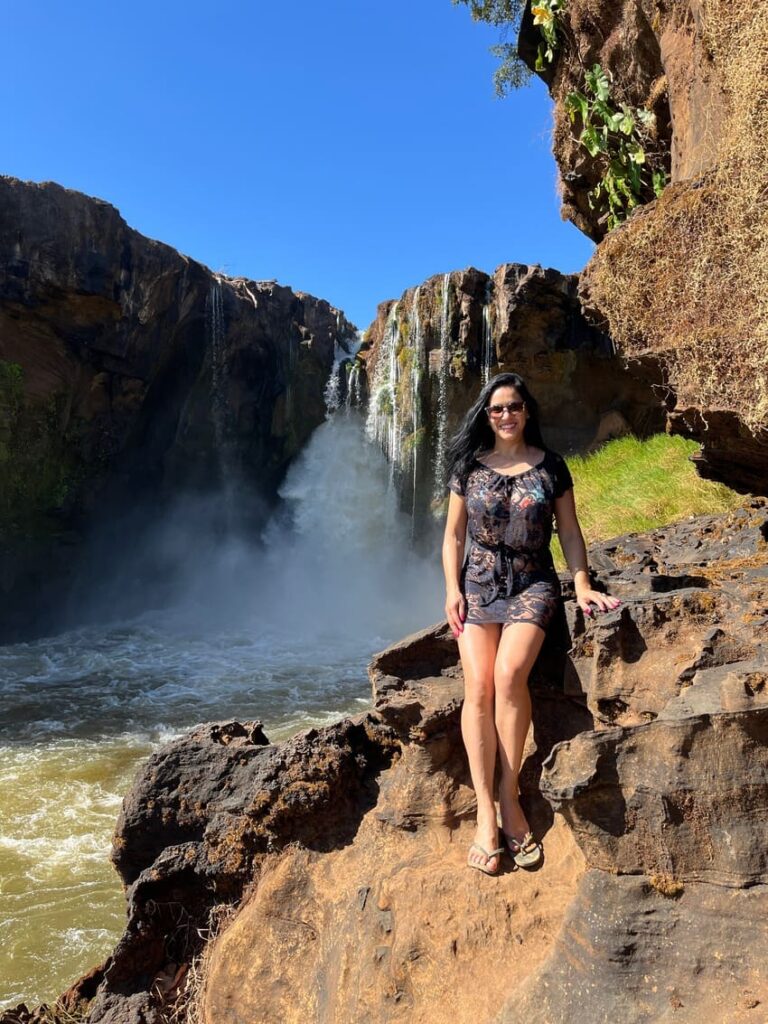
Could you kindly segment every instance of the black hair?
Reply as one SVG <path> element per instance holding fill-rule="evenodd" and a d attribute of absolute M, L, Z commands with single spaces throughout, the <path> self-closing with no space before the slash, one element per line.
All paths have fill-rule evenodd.
<path fill-rule="evenodd" d="M 495 435 L 488 419 L 486 409 L 495 390 L 502 387 L 512 387 L 516 389 L 525 403 L 528 414 L 523 436 L 528 445 L 546 449 L 541 433 L 538 404 L 519 375 L 510 371 L 495 376 L 482 388 L 478 397 L 468 411 L 448 447 L 446 457 L 450 475 L 456 474 L 461 482 L 465 482 L 476 454 L 481 450 L 494 448 Z"/>

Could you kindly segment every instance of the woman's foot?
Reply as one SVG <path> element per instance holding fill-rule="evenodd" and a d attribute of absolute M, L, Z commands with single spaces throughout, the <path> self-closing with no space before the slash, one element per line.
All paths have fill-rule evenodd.
<path fill-rule="evenodd" d="M 522 809 L 518 798 L 512 797 L 500 802 L 501 824 L 504 841 L 514 862 L 521 867 L 534 867 L 540 862 L 543 852 L 541 846 L 534 838 Z"/>
<path fill-rule="evenodd" d="M 500 866 L 501 849 L 499 845 L 499 839 L 498 828 L 494 819 L 481 822 L 479 818 L 473 843 L 470 847 L 467 863 L 471 867 L 476 868 L 488 874 L 497 874 Z"/>
<path fill-rule="evenodd" d="M 520 804 L 518 797 L 508 797 L 500 796 L 500 809 L 501 827 L 505 836 L 514 838 L 520 842 L 530 830 L 530 826 Z"/>

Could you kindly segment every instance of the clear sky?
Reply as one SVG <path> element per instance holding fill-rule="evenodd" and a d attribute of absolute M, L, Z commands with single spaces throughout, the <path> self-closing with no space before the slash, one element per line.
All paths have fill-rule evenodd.
<path fill-rule="evenodd" d="M 498 40 L 496 30 L 472 22 L 467 9 L 445 0 L 313 0 L 201 3 L 196 0 L 135 0 L 121 5 L 94 0 L 37 0 L 4 9 L 3 173 L 35 181 L 51 180 L 112 202 L 133 227 L 224 273 L 278 281 L 328 299 L 362 328 L 374 317 L 376 304 L 435 274 L 472 265 L 487 271 L 505 261 L 536 262 L 569 272 L 581 269 L 593 251 L 592 243 L 571 225 L 560 221 L 555 166 L 550 150 L 551 102 L 540 80 L 504 100 L 495 99 L 491 78 L 495 63 L 487 48 Z"/>

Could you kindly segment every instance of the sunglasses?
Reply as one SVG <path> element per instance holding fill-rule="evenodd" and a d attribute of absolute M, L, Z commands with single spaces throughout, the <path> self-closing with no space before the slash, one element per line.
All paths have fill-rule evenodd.
<path fill-rule="evenodd" d="M 525 407 L 525 402 L 521 401 L 514 401 L 503 404 L 494 404 L 486 407 L 486 412 L 490 417 L 495 419 L 501 417 L 505 410 L 510 413 L 515 414 L 521 413 Z"/>

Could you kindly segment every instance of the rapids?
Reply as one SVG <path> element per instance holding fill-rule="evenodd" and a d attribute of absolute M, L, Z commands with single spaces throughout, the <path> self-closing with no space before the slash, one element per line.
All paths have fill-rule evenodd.
<path fill-rule="evenodd" d="M 362 421 L 353 410 L 340 410 L 316 431 L 281 488 L 282 503 L 257 543 L 234 531 L 223 534 L 210 528 L 210 504 L 186 499 L 146 534 L 147 554 L 175 567 L 171 602 L 162 608 L 147 606 L 138 617 L 118 614 L 127 567 L 97 586 L 99 606 L 112 610 L 111 622 L 93 622 L 97 609 L 89 608 L 88 624 L 51 637 L 0 648 L 0 985 L 0 1007 L 52 999 L 109 952 L 123 928 L 124 906 L 120 883 L 108 860 L 111 836 L 122 798 L 141 759 L 164 742 L 204 720 L 259 718 L 271 741 L 365 708 L 370 698 L 366 667 L 371 655 L 396 639 L 442 618 L 443 593 L 438 557 L 425 561 L 410 548 L 412 521 L 398 510 L 387 461 L 378 447 L 365 439 Z"/>

